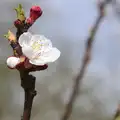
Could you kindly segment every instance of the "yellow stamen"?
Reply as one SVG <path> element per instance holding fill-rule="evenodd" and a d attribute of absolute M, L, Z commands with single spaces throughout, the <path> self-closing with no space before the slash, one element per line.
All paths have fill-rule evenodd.
<path fill-rule="evenodd" d="M 44 45 L 37 42 L 34 42 L 32 46 L 33 50 L 38 50 Z"/>

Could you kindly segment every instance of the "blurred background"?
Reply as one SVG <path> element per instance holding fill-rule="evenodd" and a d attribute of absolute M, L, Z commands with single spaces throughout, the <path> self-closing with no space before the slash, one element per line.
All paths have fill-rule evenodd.
<path fill-rule="evenodd" d="M 86 38 L 87 38 L 91 27 L 93 25 L 98 14 L 97 11 L 97 0 L 34 0 L 1 0 L 0 3 L 0 55 L 0 120 L 20 120 L 23 110 L 24 94 L 23 90 L 20 85 L 20 80 L 18 71 L 14 70 L 9 70 L 6 66 L 6 58 L 12 54 L 12 50 L 9 45 L 7 40 L 2 37 L 7 31 L 9 29 L 13 27 L 13 22 L 16 17 L 15 11 L 12 10 L 20 3 L 22 4 L 26 12 L 26 16 L 30 15 L 29 14 L 29 10 L 32 5 L 40 5 L 43 10 L 43 14 L 41 18 L 31 27 L 29 31 L 33 33 L 43 34 L 47 37 L 52 40 L 54 46 L 56 46 L 61 52 L 61 56 L 55 63 L 49 64 L 49 68 L 45 71 L 31 73 L 37 77 L 36 89 L 38 93 L 34 100 L 32 112 L 32 120 L 59 120 L 61 115 L 63 114 L 65 105 L 68 101 L 72 88 L 74 78 L 78 71 L 81 65 L 82 58 L 84 53 Z M 106 16 L 100 26 L 96 36 L 92 51 L 92 58 L 87 70 L 84 78 L 82 83 L 82 87 L 79 95 L 74 105 L 74 109 L 70 120 L 111 120 L 117 108 L 118 103 L 120 103 L 120 37 L 120 31 L 119 4 L 115 4 L 113 5 L 109 5 L 106 10 Z M 10 29 L 15 33 L 16 29 Z M 115 10 L 117 7 L 117 13 Z"/>

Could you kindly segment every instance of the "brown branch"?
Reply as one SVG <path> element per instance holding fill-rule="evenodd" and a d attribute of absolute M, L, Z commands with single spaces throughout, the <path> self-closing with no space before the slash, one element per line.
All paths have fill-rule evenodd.
<path fill-rule="evenodd" d="M 21 71 L 20 70 L 21 82 L 21 86 L 23 87 L 25 94 L 24 109 L 23 114 L 23 118 L 22 116 L 21 120 L 30 120 L 31 112 L 32 105 L 34 96 L 36 95 L 35 86 L 35 80 L 36 78 L 28 73 Z"/>
<path fill-rule="evenodd" d="M 17 13 L 17 19 L 14 23 L 15 27 L 17 28 L 16 37 L 10 32 L 6 35 L 5 35 L 8 39 L 12 48 L 13 48 L 14 56 L 19 57 L 24 57 L 24 61 L 16 66 L 16 69 L 19 71 L 21 80 L 21 86 L 23 87 L 25 94 L 24 108 L 23 115 L 21 119 L 22 120 L 30 120 L 31 115 L 31 111 L 32 107 L 33 99 L 37 93 L 36 94 L 35 87 L 35 83 L 36 77 L 33 76 L 29 74 L 30 72 L 43 70 L 47 69 L 48 65 L 38 66 L 34 65 L 30 63 L 29 62 L 28 58 L 23 55 L 21 48 L 18 42 L 18 40 L 21 34 L 28 31 L 28 30 L 34 23 L 42 14 L 42 11 L 40 7 L 38 6 L 34 6 L 30 9 L 30 13 L 29 18 L 26 19 L 25 15 L 24 17 L 24 11 L 21 4 L 19 4 L 18 8 L 15 9 Z"/>
<path fill-rule="evenodd" d="M 105 1 L 100 3 L 99 6 L 99 15 L 95 22 L 94 26 L 93 27 L 89 36 L 86 41 L 87 41 L 86 45 L 86 49 L 83 59 L 82 65 L 80 70 L 74 81 L 74 83 L 73 90 L 68 103 L 66 106 L 65 112 L 64 113 L 61 119 L 62 120 L 68 120 L 72 112 L 73 106 L 74 103 L 78 94 L 80 84 L 82 80 L 85 73 L 85 71 L 90 60 L 91 56 L 91 50 L 93 41 L 95 37 L 97 31 L 100 24 L 100 23 L 104 17 L 104 12 L 106 5 L 112 0 L 105 0 Z"/>
<path fill-rule="evenodd" d="M 33 100 L 36 94 L 35 87 L 35 82 L 36 78 L 33 76 L 28 74 L 30 73 L 25 69 L 26 70 L 20 69 L 19 70 L 21 81 L 21 85 L 23 88 L 25 93 L 24 108 L 23 115 L 21 119 L 22 120 L 30 120 L 31 112 L 31 111 Z M 30 26 L 26 25 L 28 26 L 26 27 L 25 23 L 23 27 L 19 29 L 18 27 L 17 29 L 16 36 L 17 40 L 18 40 L 20 36 L 23 32 L 27 32 L 27 30 L 28 30 Z M 20 56 L 22 55 L 22 52 L 19 45 L 18 44 L 18 49 L 16 49 Z"/>
<path fill-rule="evenodd" d="M 24 108 L 23 115 L 21 119 L 22 120 L 30 120 L 31 115 L 31 111 L 34 97 L 35 97 L 37 93 L 35 89 L 35 85 L 36 77 L 33 76 L 29 74 L 29 72 L 38 71 L 47 69 L 48 65 L 44 64 L 46 65 L 41 66 L 37 66 L 30 64 L 28 58 L 25 63 L 24 61 L 24 67 L 21 67 L 21 65 L 17 66 L 16 70 L 17 69 L 18 69 L 20 74 L 21 82 L 21 86 L 23 87 L 25 94 Z M 24 24 L 23 28 L 19 29 L 18 27 L 17 29 L 17 31 L 16 36 L 18 40 L 20 36 L 23 32 L 27 32 L 27 30 L 28 30 L 30 26 L 28 24 Z M 19 45 L 19 44 L 13 49 L 15 49 L 19 56 L 23 55 L 22 54 L 22 51 Z"/>

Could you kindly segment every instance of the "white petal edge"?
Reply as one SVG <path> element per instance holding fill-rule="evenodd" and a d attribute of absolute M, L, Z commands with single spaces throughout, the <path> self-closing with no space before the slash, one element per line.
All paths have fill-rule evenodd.
<path fill-rule="evenodd" d="M 25 32 L 20 36 L 18 41 L 21 47 L 23 47 L 25 45 L 29 45 L 31 41 L 32 35 L 30 32 Z"/>
<path fill-rule="evenodd" d="M 36 35 L 33 35 L 31 39 L 33 41 L 40 40 L 44 39 L 42 40 L 47 39 L 44 35 L 34 34 Z"/>
<path fill-rule="evenodd" d="M 56 48 L 52 48 L 51 53 L 50 51 L 48 57 L 42 56 L 41 56 L 37 59 L 29 60 L 30 63 L 36 65 L 43 65 L 47 63 L 55 62 L 60 56 L 61 52 Z"/>
<path fill-rule="evenodd" d="M 30 63 L 34 65 L 39 65 L 37 66 L 41 65 L 45 65 L 47 63 L 45 61 L 37 60 L 29 60 Z"/>
<path fill-rule="evenodd" d="M 53 47 L 49 53 L 48 53 L 47 57 L 43 55 L 41 58 L 41 59 L 45 59 L 43 60 L 50 62 L 54 62 L 59 58 L 61 53 L 57 48 Z"/>

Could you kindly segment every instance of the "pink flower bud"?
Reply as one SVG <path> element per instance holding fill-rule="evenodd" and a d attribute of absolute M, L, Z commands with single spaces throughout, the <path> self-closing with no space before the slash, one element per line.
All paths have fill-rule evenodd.
<path fill-rule="evenodd" d="M 26 23 L 31 25 L 35 22 L 30 18 L 27 18 L 26 21 Z"/>
<path fill-rule="evenodd" d="M 30 16 L 29 17 L 33 20 L 31 21 L 35 21 L 42 15 L 42 11 L 40 7 L 38 6 L 32 6 L 32 8 L 30 10 Z"/>
<path fill-rule="evenodd" d="M 18 19 L 15 21 L 14 22 L 15 27 L 18 27 L 22 25 L 22 22 Z"/>

